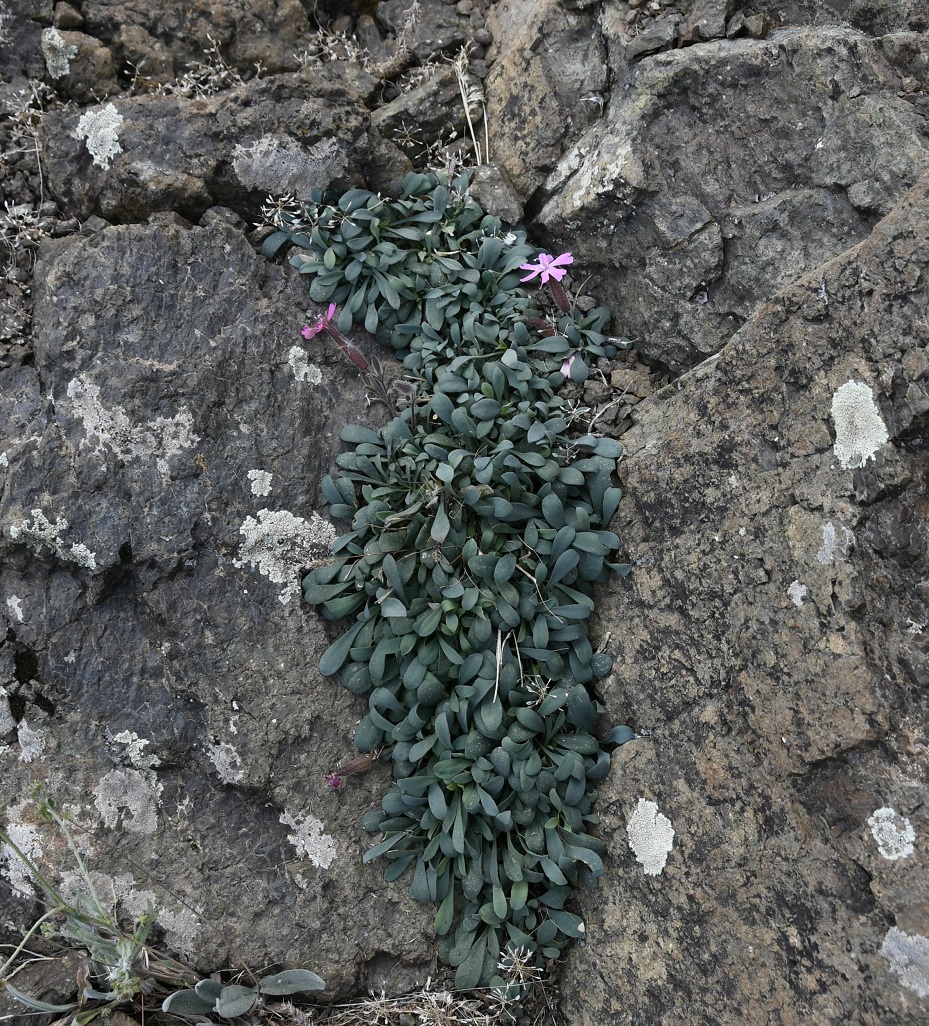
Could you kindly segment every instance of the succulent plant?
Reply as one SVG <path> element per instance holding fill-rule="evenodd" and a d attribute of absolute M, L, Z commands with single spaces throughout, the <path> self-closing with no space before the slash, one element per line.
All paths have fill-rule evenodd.
<path fill-rule="evenodd" d="M 395 783 L 362 824 L 383 837 L 364 857 L 386 859 L 388 881 L 411 871 L 410 895 L 438 905 L 435 926 L 441 959 L 455 967 L 457 987 L 506 986 L 499 969 L 509 951 L 540 964 L 583 933 L 583 922 L 565 907 L 578 888 L 596 885 L 605 844 L 596 834 L 596 784 L 610 769 L 610 748 L 636 737 L 629 727 L 616 728 L 602 744 L 595 733 L 603 709 L 588 687 L 611 670 L 612 658 L 593 649 L 587 632 L 595 585 L 629 568 L 616 560 L 620 539 L 609 528 L 622 493 L 612 480 L 621 445 L 612 439 L 570 433 L 574 409 L 557 391 L 567 378 L 583 382 L 592 359 L 616 354 L 617 342 L 602 335 L 610 311 L 561 308 L 547 316 L 520 281 L 518 269 L 539 251 L 525 242 L 525 233 L 486 215 L 468 198 L 466 173 L 452 181 L 414 173 L 395 202 L 356 188 L 340 197 L 321 193 L 264 245 L 269 256 L 289 242 L 296 268 L 313 276 L 310 298 L 340 306 L 339 332 L 362 326 L 401 353 L 411 398 L 382 429 L 350 425 L 340 435 L 350 449 L 337 457 L 338 473 L 321 481 L 331 515 L 349 525 L 333 544 L 332 559 L 304 577 L 303 596 L 328 619 L 355 621 L 324 653 L 319 668 L 368 701 L 354 737 L 358 750 L 390 752 Z"/>
<path fill-rule="evenodd" d="M 262 996 L 285 996 L 325 989 L 325 983 L 315 974 L 305 969 L 290 969 L 262 979 L 253 987 L 234 984 L 224 984 L 211 978 L 199 981 L 192 990 L 181 990 L 171 993 L 162 1003 L 162 1012 L 184 1017 L 200 1017 L 216 1014 L 225 1019 L 233 1019 L 248 1015 Z"/>

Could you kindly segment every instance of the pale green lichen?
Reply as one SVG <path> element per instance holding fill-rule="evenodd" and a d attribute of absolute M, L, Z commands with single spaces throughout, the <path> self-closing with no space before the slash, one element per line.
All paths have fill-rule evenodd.
<path fill-rule="evenodd" d="M 31 518 L 10 527 L 10 536 L 12 540 L 22 542 L 39 554 L 46 546 L 59 559 L 71 562 L 94 571 L 97 567 L 95 553 L 82 543 L 74 543 L 67 549 L 60 535 L 70 527 L 67 519 L 58 516 L 53 524 L 40 508 L 31 510 Z"/>
<path fill-rule="evenodd" d="M 874 459 L 878 450 L 889 440 L 886 426 L 874 401 L 872 389 L 862 382 L 848 381 L 837 390 L 833 397 L 831 411 L 835 426 L 836 439 L 834 445 L 835 454 L 844 469 L 862 468 L 869 459 Z"/>
<path fill-rule="evenodd" d="M 283 585 L 278 600 L 284 605 L 300 594 L 299 574 L 301 570 L 328 553 L 335 538 L 334 527 L 314 512 L 308 521 L 285 510 L 277 511 L 263 509 L 258 511 L 257 520 L 249 515 L 239 530 L 246 537 L 239 548 L 238 558 L 232 562 L 237 567 L 253 566 L 273 583 Z"/>
<path fill-rule="evenodd" d="M 309 362 L 306 351 L 298 346 L 294 346 L 289 350 L 288 362 L 297 381 L 305 381 L 312 385 L 318 385 L 322 380 L 322 373 L 319 367 Z"/>
<path fill-rule="evenodd" d="M 892 927 L 885 936 L 880 952 L 889 963 L 891 969 L 900 979 L 902 985 L 914 991 L 922 998 L 929 997 L 929 939 L 920 935 L 909 935 L 896 927 Z"/>
<path fill-rule="evenodd" d="M 252 494 L 257 496 L 264 497 L 271 493 L 271 485 L 273 474 L 267 471 L 255 470 L 250 470 L 247 475 L 250 482 L 251 490 Z"/>
<path fill-rule="evenodd" d="M 268 195 L 301 194 L 309 184 L 326 182 L 346 175 L 347 163 L 344 151 L 333 138 L 322 139 L 308 149 L 289 136 L 278 136 L 266 134 L 248 146 L 240 144 L 234 147 L 232 165 L 238 180 L 248 188 L 262 191 Z"/>
<path fill-rule="evenodd" d="M 56 28 L 46 28 L 41 35 L 41 47 L 48 72 L 51 78 L 58 79 L 68 74 L 70 70 L 70 61 L 77 56 L 78 48 L 74 45 L 68 45 Z"/>
<path fill-rule="evenodd" d="M 95 165 L 108 170 L 114 157 L 123 151 L 119 141 L 118 134 L 124 121 L 123 117 L 111 102 L 100 109 L 83 114 L 79 120 L 75 132 L 75 137 L 84 140 Z"/>
<path fill-rule="evenodd" d="M 94 790 L 94 804 L 101 816 L 104 826 L 113 829 L 120 827 L 132 833 L 150 835 L 156 832 L 158 824 L 158 806 L 162 785 L 151 778 L 155 775 L 134 769 L 117 768 L 105 775 Z"/>
<path fill-rule="evenodd" d="M 868 826 L 882 856 L 886 859 L 893 861 L 911 856 L 914 852 L 915 832 L 908 818 L 898 815 L 893 808 L 885 806 L 876 810 L 868 819 Z"/>
<path fill-rule="evenodd" d="M 667 857 L 673 846 L 674 830 L 669 819 L 659 812 L 657 804 L 641 797 L 634 812 L 627 825 L 629 843 L 638 861 L 643 867 L 646 875 L 660 875 L 666 865 Z"/>
<path fill-rule="evenodd" d="M 288 841 L 295 847 L 299 858 L 308 860 L 317 868 L 329 868 L 337 854 L 334 838 L 324 833 L 322 821 L 310 815 L 296 817 L 285 811 L 280 817 L 281 824 L 293 828 L 294 833 L 288 835 Z"/>
<path fill-rule="evenodd" d="M 224 784 L 236 784 L 244 775 L 241 758 L 232 745 L 226 742 L 213 743 L 207 745 L 207 752 L 214 767 L 221 780 Z"/>

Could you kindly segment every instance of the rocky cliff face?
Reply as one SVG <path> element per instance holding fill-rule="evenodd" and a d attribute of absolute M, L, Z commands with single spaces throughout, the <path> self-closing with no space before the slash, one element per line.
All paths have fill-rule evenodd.
<path fill-rule="evenodd" d="M 256 255 L 250 230 L 264 195 L 363 182 L 386 188 L 414 162 L 453 158 L 468 130 L 460 108 L 448 109 L 449 72 L 414 69 L 462 39 L 473 39 L 471 87 L 483 81 L 491 156 L 500 168 L 494 202 L 523 209 L 535 237 L 575 253 L 577 285 L 612 305 L 640 360 L 577 388 L 598 426 L 624 435 L 618 473 L 627 493 L 615 520 L 635 571 L 600 595 L 599 645 L 617 659 L 602 696 L 612 719 L 652 733 L 619 749 L 599 802 L 612 857 L 600 888 L 581 901 L 587 934 L 560 970 L 566 1023 L 918 1023 L 929 1009 L 926 413 L 929 408 L 929 44 L 923 3 L 520 0 L 429 2 L 407 40 L 413 71 L 383 73 L 404 31 L 406 4 L 357 5 L 320 35 L 300 3 L 212 3 L 208 16 L 168 4 L 0 5 L 0 34 L 8 42 L 3 121 L 6 273 L 0 366 L 0 805 L 16 837 L 42 864 L 69 868 L 23 799 L 37 777 L 87 829 L 88 857 L 128 911 L 154 901 L 169 944 L 206 971 L 220 964 L 309 964 L 337 994 L 421 983 L 432 965 L 431 913 L 360 858 L 369 842 L 357 823 L 383 792 L 388 772 L 376 766 L 333 792 L 324 775 L 352 756 L 351 735 L 363 705 L 316 672 L 328 629 L 298 602 L 299 571 L 324 556 L 331 533 L 317 483 L 333 462 L 342 423 L 378 416 L 337 354 L 299 339 L 307 293 L 295 274 Z M 5 885 L 28 886 L 12 859 L 3 860 L 3 921 L 27 922 L 32 904 Z M 381 68 L 349 60 L 363 44 Z"/>

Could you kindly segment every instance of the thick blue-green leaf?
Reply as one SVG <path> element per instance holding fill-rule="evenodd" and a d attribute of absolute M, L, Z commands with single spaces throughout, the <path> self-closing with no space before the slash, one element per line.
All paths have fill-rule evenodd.
<path fill-rule="evenodd" d="M 326 676 L 334 675 L 341 667 L 347 658 L 353 642 L 363 626 L 363 622 L 359 622 L 354 625 L 340 638 L 328 648 L 321 658 L 319 666 L 320 673 Z"/>
<path fill-rule="evenodd" d="M 287 969 L 273 976 L 266 977 L 261 980 L 258 988 L 261 993 L 273 995 L 287 995 L 321 990 L 325 989 L 325 982 L 318 976 L 309 970 L 301 969 Z"/>
<path fill-rule="evenodd" d="M 602 744 L 622 745 L 640 736 L 628 726 L 622 725 L 613 728 L 608 736 Z"/>

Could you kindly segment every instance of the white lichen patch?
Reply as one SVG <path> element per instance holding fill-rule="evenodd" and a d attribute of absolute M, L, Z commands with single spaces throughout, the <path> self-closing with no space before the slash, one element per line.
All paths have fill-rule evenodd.
<path fill-rule="evenodd" d="M 322 373 L 319 367 L 314 364 L 309 363 L 306 351 L 301 346 L 293 346 L 289 352 L 288 362 L 297 381 L 306 381 L 312 385 L 318 385 L 322 380 Z"/>
<path fill-rule="evenodd" d="M 896 860 L 908 857 L 914 852 L 915 832 L 908 818 L 898 815 L 892 807 L 882 807 L 874 812 L 868 819 L 868 826 L 882 856 L 889 860 Z"/>
<path fill-rule="evenodd" d="M 4 687 L 0 686 L 0 736 L 7 735 L 16 729 L 16 722 L 9 705 L 8 692 Z"/>
<path fill-rule="evenodd" d="M 158 823 L 158 807 L 162 786 L 151 773 L 145 773 L 136 769 L 115 769 L 102 778 L 94 791 L 94 804 L 100 813 L 105 826 L 112 829 L 120 826 L 130 832 L 148 835 L 155 833 Z"/>
<path fill-rule="evenodd" d="M 105 407 L 100 398 L 100 388 L 83 374 L 69 381 L 67 395 L 73 412 L 82 422 L 87 436 L 98 440 L 97 453 L 107 447 L 119 458 L 126 461 L 156 456 L 156 465 L 160 473 L 168 475 L 168 457 L 178 455 L 193 447 L 200 437 L 192 431 L 193 421 L 191 413 L 185 408 L 170 418 L 159 417 L 145 425 L 134 425 L 120 406 Z"/>
<path fill-rule="evenodd" d="M 34 863 L 38 861 L 42 854 L 39 831 L 31 824 L 22 822 L 20 818 L 30 803 L 24 800 L 9 811 L 5 818 L 5 829 L 11 841 Z M 28 869 L 11 846 L 4 842 L 0 844 L 0 872 L 9 882 L 15 892 L 28 895 L 32 893 L 32 878 Z"/>
<path fill-rule="evenodd" d="M 285 811 L 280 817 L 280 823 L 293 829 L 294 833 L 288 835 L 287 840 L 294 846 L 300 859 L 308 859 L 314 866 L 326 869 L 332 864 L 337 854 L 334 838 L 324 833 L 322 821 L 310 815 L 298 818 Z"/>
<path fill-rule="evenodd" d="M 263 509 L 258 511 L 258 519 L 247 516 L 239 531 L 246 537 L 239 547 L 238 558 L 233 561 L 236 567 L 253 566 L 273 583 L 283 585 L 279 597 L 281 603 L 285 604 L 300 594 L 299 575 L 301 570 L 328 553 L 335 538 L 334 527 L 314 512 L 308 521 L 285 510 L 277 511 Z"/>
<path fill-rule="evenodd" d="M 831 522 L 827 522 L 822 529 L 823 544 L 816 554 L 817 559 L 823 566 L 832 563 L 837 555 L 841 557 L 846 556 L 854 544 L 855 539 L 852 531 L 841 525 L 838 530 Z"/>
<path fill-rule="evenodd" d="M 26 763 L 32 762 L 40 758 L 44 752 L 46 747 L 45 732 L 38 729 L 33 729 L 24 718 L 17 726 L 17 735 L 20 748 L 19 761 Z"/>
<path fill-rule="evenodd" d="M 342 177 L 347 170 L 346 155 L 336 140 L 330 137 L 315 143 L 311 149 L 306 149 L 291 137 L 266 134 L 248 146 L 237 144 L 233 151 L 233 169 L 240 182 L 248 188 L 259 190 L 270 195 L 298 194 L 305 189 L 308 182 L 320 182 Z"/>
<path fill-rule="evenodd" d="M 808 591 L 807 587 L 798 580 L 794 580 L 789 586 L 787 590 L 788 595 L 793 603 L 797 608 L 801 608 Z"/>
<path fill-rule="evenodd" d="M 41 48 L 48 72 L 51 78 L 58 79 L 68 74 L 70 70 L 70 61 L 77 56 L 78 48 L 74 45 L 69 46 L 56 28 L 47 28 L 41 32 Z"/>
<path fill-rule="evenodd" d="M 160 758 L 153 753 L 146 753 L 145 749 L 151 742 L 146 739 L 141 738 L 134 732 L 127 730 L 113 736 L 113 740 L 125 746 L 125 753 L 131 766 L 143 772 L 152 771 L 161 764 Z"/>
<path fill-rule="evenodd" d="M 845 470 L 863 467 L 889 439 L 888 431 L 873 397 L 872 389 L 862 382 L 848 381 L 834 393 L 831 410 L 835 428 L 834 453 Z"/>
<path fill-rule="evenodd" d="M 250 470 L 247 475 L 249 480 L 252 494 L 263 497 L 269 495 L 272 489 L 271 485 L 273 474 L 267 471 L 255 470 Z"/>
<path fill-rule="evenodd" d="M 101 900 L 117 905 L 119 910 L 128 919 L 136 919 L 150 908 L 154 909 L 154 918 L 166 932 L 166 940 L 169 947 L 186 955 L 192 955 L 195 950 L 195 943 L 201 920 L 194 910 L 186 907 L 166 906 L 159 903 L 157 895 L 151 890 L 137 888 L 135 878 L 129 873 L 110 875 L 93 870 L 90 874 L 91 883 Z M 60 886 L 62 895 L 71 901 L 87 891 L 87 885 L 80 873 L 70 870 L 62 873 Z"/>
<path fill-rule="evenodd" d="M 638 861 L 643 867 L 646 875 L 659 875 L 663 870 L 673 846 L 674 830 L 669 819 L 659 812 L 657 804 L 641 797 L 633 814 L 627 824 L 627 830 L 630 846 Z"/>
<path fill-rule="evenodd" d="M 4 3 L 0 2 L 0 44 L 8 43 L 9 35 L 7 24 L 12 20 L 12 16 Z"/>
<path fill-rule="evenodd" d="M 9 467 L 9 460 L 6 451 L 0 453 L 0 467 L 7 468 Z"/>
<path fill-rule="evenodd" d="M 53 524 L 40 508 L 31 510 L 31 518 L 10 527 L 10 538 L 15 541 L 21 541 L 38 553 L 45 547 L 49 548 L 55 556 L 64 561 L 73 562 L 80 566 L 93 570 L 97 569 L 96 556 L 82 543 L 74 543 L 68 549 L 61 537 L 62 532 L 68 529 L 70 523 L 65 519 L 58 516 Z"/>
<path fill-rule="evenodd" d="M 124 121 L 123 117 L 111 102 L 100 109 L 83 114 L 79 120 L 74 133 L 76 138 L 84 140 L 95 165 L 108 170 L 114 157 L 123 151 L 119 141 L 118 134 Z"/>
<path fill-rule="evenodd" d="M 22 601 L 17 595 L 13 595 L 7 598 L 6 603 L 8 614 L 12 622 L 24 623 L 24 618 L 22 606 Z"/>
<path fill-rule="evenodd" d="M 885 936 L 880 952 L 889 963 L 891 969 L 900 979 L 902 985 L 914 991 L 922 998 L 929 997 L 929 939 L 920 935 L 909 935 L 893 926 Z"/>
<path fill-rule="evenodd" d="M 236 784 L 244 775 L 241 758 L 232 745 L 226 742 L 207 745 L 207 752 L 222 782 L 226 784 Z"/>
<path fill-rule="evenodd" d="M 199 953 L 198 946 L 198 937 L 201 925 L 201 921 L 194 911 L 185 907 L 163 907 L 157 910 L 156 920 L 166 931 L 167 946 L 190 958 Z"/>

